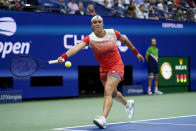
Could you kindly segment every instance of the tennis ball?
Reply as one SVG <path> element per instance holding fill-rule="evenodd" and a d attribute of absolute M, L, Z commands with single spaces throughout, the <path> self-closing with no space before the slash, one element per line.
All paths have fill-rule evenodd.
<path fill-rule="evenodd" d="M 66 61 L 65 63 L 65 67 L 70 68 L 71 66 L 71 62 L 70 61 Z"/>

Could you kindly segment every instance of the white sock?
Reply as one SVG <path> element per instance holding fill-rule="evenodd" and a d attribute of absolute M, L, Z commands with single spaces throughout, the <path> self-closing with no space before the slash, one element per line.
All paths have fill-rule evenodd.
<path fill-rule="evenodd" d="M 106 118 L 103 116 L 100 117 L 106 121 Z"/>
<path fill-rule="evenodd" d="M 155 92 L 159 91 L 158 90 L 158 87 L 155 87 Z"/>
<path fill-rule="evenodd" d="M 128 101 L 127 104 L 124 106 L 128 107 L 129 105 Z"/>
<path fill-rule="evenodd" d="M 148 92 L 151 92 L 151 87 L 148 87 Z"/>

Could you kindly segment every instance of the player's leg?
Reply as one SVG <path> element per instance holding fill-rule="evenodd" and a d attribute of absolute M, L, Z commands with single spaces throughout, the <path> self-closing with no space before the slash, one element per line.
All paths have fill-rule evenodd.
<path fill-rule="evenodd" d="M 120 92 L 116 89 L 113 94 L 112 97 L 119 102 L 124 105 L 128 104 L 127 103 L 127 100 L 125 98 L 122 94 L 121 92 Z"/>
<path fill-rule="evenodd" d="M 152 81 L 154 78 L 154 72 L 155 70 L 152 64 L 148 63 L 148 72 L 149 76 L 148 83 L 148 91 L 147 92 L 150 96 L 152 94 L 152 90 L 151 89 L 152 85 Z"/>
<path fill-rule="evenodd" d="M 156 75 L 155 76 L 154 84 L 155 86 L 155 91 L 158 90 L 158 77 L 160 76 Z"/>
<path fill-rule="evenodd" d="M 155 89 L 154 93 L 157 94 L 163 94 L 163 92 L 159 91 L 158 88 L 158 81 L 159 75 L 157 74 L 156 73 L 154 82 L 155 88 Z"/>
<path fill-rule="evenodd" d="M 106 119 L 110 111 L 112 106 L 113 100 L 112 96 L 114 91 L 115 91 L 117 86 L 119 82 L 119 80 L 117 78 L 113 77 L 108 77 L 105 83 L 104 84 L 104 98 L 103 111 L 102 116 L 100 116 L 97 118 L 93 120 L 93 123 L 97 126 L 102 129 L 105 128 L 106 128 Z"/>
<path fill-rule="evenodd" d="M 148 86 L 148 91 L 147 92 L 150 96 L 152 93 L 151 89 L 152 83 L 152 81 L 154 77 L 153 73 L 149 73 Z"/>
<path fill-rule="evenodd" d="M 125 98 L 122 94 L 122 93 L 117 90 L 117 87 L 116 90 L 113 92 L 112 97 L 116 100 L 124 105 L 128 104 L 127 103 L 127 100 Z M 103 86 L 105 87 L 105 82 L 102 81 Z"/>
<path fill-rule="evenodd" d="M 128 117 L 131 119 L 133 118 L 134 110 L 134 100 L 129 100 L 127 101 L 123 95 L 122 96 L 121 92 L 117 91 L 117 86 L 115 90 L 113 93 L 112 97 L 124 105 L 125 105 L 126 112 L 128 113 Z M 123 80 L 124 72 L 124 65 L 118 65 L 116 66 L 115 66 L 110 70 L 108 74 L 110 75 L 108 76 L 112 76 L 116 77 L 119 81 L 121 81 Z M 113 74 L 114 72 L 115 70 L 115 74 Z"/>
<path fill-rule="evenodd" d="M 158 71 L 158 66 L 157 64 L 155 68 L 154 66 L 154 72 L 153 72 L 155 75 L 154 85 L 155 85 L 154 93 L 156 94 L 160 94 L 158 95 L 163 94 L 162 92 L 158 90 L 158 80 L 159 76 Z"/>
<path fill-rule="evenodd" d="M 112 106 L 113 101 L 113 97 L 115 99 L 126 106 L 126 110 L 128 113 L 129 118 L 132 119 L 133 115 L 133 111 L 134 101 L 132 100 L 127 101 L 122 94 L 118 91 L 117 92 L 117 87 L 121 79 L 119 78 L 118 77 L 118 75 L 119 74 L 113 74 L 116 76 L 117 76 L 117 77 L 112 77 L 114 76 L 109 76 L 105 84 L 104 89 L 104 97 L 103 114 L 102 114 L 106 119 L 108 115 Z"/>
<path fill-rule="evenodd" d="M 126 108 L 125 108 L 128 114 L 128 116 L 131 120 L 133 117 L 133 116 L 134 111 L 133 113 L 134 108 L 133 110 L 134 106 L 134 100 L 129 100 L 127 101 L 123 95 L 122 96 L 121 92 L 117 91 L 117 84 L 116 87 L 112 95 L 112 97 L 124 105 L 125 105 Z M 114 77 L 119 80 L 119 82 L 123 80 L 124 72 L 124 65 L 116 65 L 118 66 L 114 66 L 108 73 L 108 77 Z M 103 85 L 105 85 L 104 82 Z"/>
<path fill-rule="evenodd" d="M 125 106 L 125 109 L 128 114 L 128 116 L 131 120 L 133 118 L 134 112 L 134 100 L 131 99 L 127 101 L 124 96 L 123 96 L 121 92 L 117 91 L 117 88 L 115 92 L 114 90 L 113 97 L 114 99 L 121 103 Z"/>
<path fill-rule="evenodd" d="M 113 77 L 108 77 L 104 87 L 104 101 L 103 110 L 103 114 L 102 114 L 106 119 L 108 115 L 112 106 L 113 100 L 113 94 L 116 90 L 118 83 L 120 82 L 117 78 Z"/>
<path fill-rule="evenodd" d="M 100 128 L 106 128 L 106 119 L 111 109 L 113 101 L 113 98 L 117 98 L 119 101 L 125 105 L 126 103 L 126 110 L 128 113 L 128 115 L 131 119 L 133 116 L 133 108 L 134 102 L 133 100 L 129 100 L 128 103 L 126 100 L 122 95 L 121 93 L 117 91 L 117 86 L 122 79 L 123 79 L 124 71 L 124 65 L 119 65 L 113 68 L 109 71 L 101 70 L 100 68 L 100 78 L 104 86 L 104 98 L 103 111 L 102 116 L 98 117 L 98 118 L 93 120 L 94 124 L 98 126 Z M 115 72 L 116 72 L 116 74 L 112 74 Z"/>

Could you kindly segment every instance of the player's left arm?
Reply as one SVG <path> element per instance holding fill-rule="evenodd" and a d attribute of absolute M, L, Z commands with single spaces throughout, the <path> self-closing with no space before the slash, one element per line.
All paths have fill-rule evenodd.
<path fill-rule="evenodd" d="M 137 57 L 137 58 L 140 62 L 142 60 L 144 63 L 144 58 L 143 57 L 139 52 L 134 46 L 125 36 L 121 35 L 120 36 L 118 40 L 125 44 L 128 48 L 132 50 Z"/>

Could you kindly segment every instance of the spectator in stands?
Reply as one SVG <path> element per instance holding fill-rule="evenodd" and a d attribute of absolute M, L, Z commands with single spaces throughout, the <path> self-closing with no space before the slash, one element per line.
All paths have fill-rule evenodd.
<path fill-rule="evenodd" d="M 157 5 L 158 9 L 162 11 L 163 11 L 164 1 L 165 0 L 160 0 L 160 1 Z"/>
<path fill-rule="evenodd" d="M 157 3 L 157 7 L 155 11 L 157 13 L 159 20 L 166 20 L 168 17 L 167 13 L 168 11 L 167 12 L 163 11 L 167 9 L 167 5 L 166 5 L 164 0 L 160 0 L 158 4 Z"/>
<path fill-rule="evenodd" d="M 183 11 L 180 9 L 179 8 L 175 16 L 175 20 L 178 21 L 184 21 Z"/>
<path fill-rule="evenodd" d="M 150 5 L 150 1 L 148 0 L 144 0 L 144 4 L 145 12 L 149 12 L 148 11 Z"/>
<path fill-rule="evenodd" d="M 132 7 L 136 10 L 135 2 L 133 1 L 131 1 L 129 7 Z"/>
<path fill-rule="evenodd" d="M 133 0 L 135 3 L 139 5 L 144 4 L 144 0 Z"/>
<path fill-rule="evenodd" d="M 189 0 L 189 3 L 190 7 L 195 8 L 196 8 L 196 0 Z"/>
<path fill-rule="evenodd" d="M 194 14 L 192 10 L 191 9 L 187 11 L 187 22 L 194 22 Z"/>
<path fill-rule="evenodd" d="M 121 0 L 122 2 L 123 7 L 126 9 L 128 9 L 129 6 L 132 0 Z"/>
<path fill-rule="evenodd" d="M 8 0 L 6 3 L 6 0 L 0 0 L 0 4 L 1 2 L 2 4 L 7 5 Z"/>
<path fill-rule="evenodd" d="M 21 10 L 22 6 L 22 4 L 17 0 L 13 0 L 12 4 L 10 5 L 10 9 L 17 10 Z"/>
<path fill-rule="evenodd" d="M 87 8 L 86 16 L 87 15 L 91 15 L 92 16 L 96 15 L 96 12 L 93 4 L 89 4 Z"/>
<path fill-rule="evenodd" d="M 0 9 L 8 9 L 8 1 L 4 0 L 0 0 Z"/>
<path fill-rule="evenodd" d="M 118 0 L 119 6 L 123 9 L 125 9 L 124 3 L 126 3 L 124 1 L 126 0 Z M 113 1 L 114 3 L 114 0 Z"/>
<path fill-rule="evenodd" d="M 194 15 L 194 22 L 196 22 L 196 12 Z"/>
<path fill-rule="evenodd" d="M 170 20 L 174 20 L 174 18 L 173 13 L 174 15 L 177 11 L 176 6 L 175 8 L 174 4 L 170 1 L 167 2 L 169 15 L 168 18 Z"/>
<path fill-rule="evenodd" d="M 148 19 L 148 12 L 147 14 L 144 10 L 144 4 L 142 4 L 138 7 L 140 8 L 136 11 L 136 14 L 137 18 L 142 19 Z"/>
<path fill-rule="evenodd" d="M 107 8 L 111 8 L 111 5 L 108 0 L 104 0 L 104 6 Z"/>
<path fill-rule="evenodd" d="M 151 46 L 147 49 L 145 57 L 146 61 L 148 65 L 149 80 L 148 81 L 148 90 L 147 92 L 150 96 L 152 93 L 151 89 L 152 83 L 153 78 L 155 78 L 154 83 L 155 88 L 154 93 L 157 94 L 163 94 L 162 92 L 158 90 L 158 79 L 159 75 L 158 70 L 158 48 L 156 46 L 156 40 L 157 39 L 153 38 L 151 40 Z"/>
<path fill-rule="evenodd" d="M 123 15 L 121 15 L 123 12 L 123 10 L 119 3 L 119 0 L 113 0 L 113 4 L 112 9 L 114 9 L 112 12 L 113 16 L 116 16 L 120 17 Z M 118 12 L 119 12 L 119 13 L 118 14 Z"/>
<path fill-rule="evenodd" d="M 128 8 L 127 15 L 128 13 L 128 17 L 132 18 L 136 18 L 136 12 L 134 7 L 129 6 Z"/>
<path fill-rule="evenodd" d="M 79 10 L 77 3 L 75 3 L 75 0 L 70 0 L 70 1 L 67 5 L 70 10 L 70 14 L 75 14 L 76 11 Z"/>
<path fill-rule="evenodd" d="M 60 13 L 66 14 L 68 9 L 67 10 L 67 5 L 66 5 L 64 0 L 59 0 L 59 5 Z"/>
<path fill-rule="evenodd" d="M 163 16 L 165 20 L 168 20 L 169 14 L 168 10 L 168 6 L 165 4 L 163 7 Z"/>
<path fill-rule="evenodd" d="M 85 15 L 86 14 L 84 10 L 83 2 L 79 2 L 78 5 L 79 10 L 74 13 L 76 14 Z"/>
<path fill-rule="evenodd" d="M 179 6 L 180 6 L 180 1 L 178 0 L 173 0 L 176 5 Z"/>
<path fill-rule="evenodd" d="M 156 2 L 158 1 L 154 0 L 150 0 L 150 5 L 155 6 L 158 4 Z"/>
<path fill-rule="evenodd" d="M 136 18 L 136 9 L 135 2 L 134 1 L 130 1 L 130 3 L 127 9 L 127 11 L 128 17 L 135 18 Z"/>
<path fill-rule="evenodd" d="M 178 6 L 179 5 L 175 6 L 178 8 L 179 6 L 189 9 L 187 8 L 190 8 L 190 5 L 188 4 L 189 3 L 184 0 L 181 0 L 180 3 L 180 5 Z M 183 3 L 183 1 L 184 1 L 184 2 Z"/>
<path fill-rule="evenodd" d="M 152 5 L 150 5 L 148 9 L 149 11 L 149 15 L 148 13 L 149 19 L 154 20 L 159 20 L 158 15 L 154 10 Z"/>
<path fill-rule="evenodd" d="M 164 20 L 189 21 L 190 22 L 196 21 L 196 0 L 98 0 L 100 1 L 94 0 L 90 0 L 95 2 L 96 3 L 94 4 L 99 3 L 103 5 L 107 8 L 111 8 L 112 12 L 112 16 L 110 12 L 109 16 L 110 15 L 111 16 L 123 17 L 127 16 L 133 18 L 138 18 L 143 19 Z M 90 5 L 87 10 L 87 12 L 84 11 L 84 6 L 82 2 L 79 2 L 79 6 L 76 2 L 76 0 L 66 0 L 70 2 L 66 5 L 66 4 L 65 0 L 49 0 L 48 7 L 43 6 L 41 6 L 38 10 L 38 0 L 0 0 L 0 8 L 3 9 L 21 10 L 28 11 L 37 11 L 43 10 L 49 12 L 64 13 L 76 14 L 85 15 L 86 13 L 89 15 L 95 15 L 96 13 L 94 6 L 95 5 Z M 35 6 L 25 6 L 24 2 L 33 5 L 37 5 Z M 51 9 L 46 9 L 49 7 L 53 8 Z M 182 10 L 177 10 L 180 8 Z M 32 4 L 32 3 L 36 3 L 37 4 Z M 83 0 L 78 0 L 81 1 Z M 144 5 L 144 10 L 143 8 Z M 194 9 L 189 9 L 192 8 Z"/>

